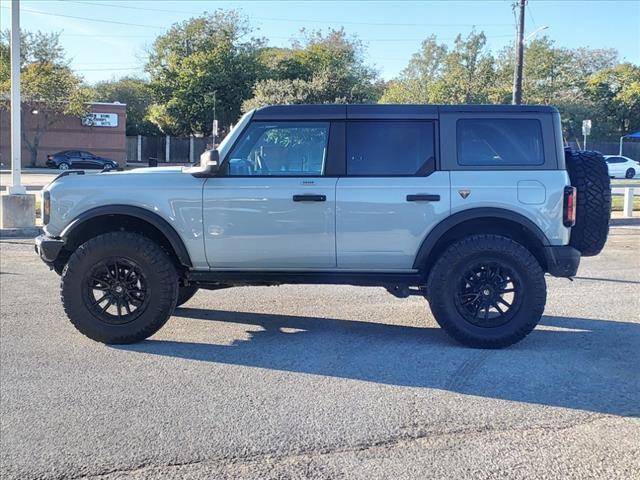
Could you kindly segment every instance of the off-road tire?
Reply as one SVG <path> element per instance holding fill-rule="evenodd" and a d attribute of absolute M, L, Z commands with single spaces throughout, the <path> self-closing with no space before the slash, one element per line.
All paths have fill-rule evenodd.
<path fill-rule="evenodd" d="M 522 245 L 506 237 L 484 234 L 469 236 L 454 243 L 443 252 L 431 270 L 427 283 L 427 295 L 432 313 L 440 326 L 457 341 L 469 347 L 492 349 L 507 347 L 521 340 L 533 330 L 542 316 L 546 301 L 546 285 L 543 270 L 534 256 Z M 474 262 L 498 262 L 515 272 L 519 278 L 519 307 L 512 312 L 507 323 L 497 326 L 479 326 L 471 323 L 462 316 L 456 304 L 457 289 L 464 276 L 465 269 Z"/>
<path fill-rule="evenodd" d="M 78 247 L 69 259 L 63 271 L 61 279 L 61 299 L 65 312 L 77 330 L 93 340 L 109 344 L 122 344 L 138 342 L 154 334 L 164 325 L 174 311 L 178 294 L 178 278 L 173 264 L 165 251 L 154 242 L 146 237 L 135 233 L 125 232 L 113 232 L 97 236 Z M 112 258 L 135 262 L 145 277 L 148 298 L 146 306 L 136 318 L 128 323 L 117 325 L 106 323 L 90 310 L 83 292 L 83 286 L 95 265 Z"/>
<path fill-rule="evenodd" d="M 193 285 L 183 286 L 179 287 L 178 294 L 177 302 L 176 306 L 178 307 L 182 305 L 191 299 L 197 292 L 199 290 L 197 286 Z"/>
<path fill-rule="evenodd" d="M 565 153 L 566 166 L 572 184 L 577 190 L 576 219 L 575 226 L 571 229 L 570 245 L 580 251 L 583 256 L 593 256 L 599 254 L 606 242 L 608 234 L 611 211 L 611 191 L 610 180 L 606 163 L 603 157 L 599 152 L 591 151 L 573 151 L 566 148 Z"/>

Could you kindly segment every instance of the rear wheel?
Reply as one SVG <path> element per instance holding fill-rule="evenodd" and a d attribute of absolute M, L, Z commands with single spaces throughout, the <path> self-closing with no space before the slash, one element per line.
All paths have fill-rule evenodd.
<path fill-rule="evenodd" d="M 629 168 L 626 172 L 625 174 L 625 178 L 630 179 L 634 178 L 636 174 L 635 170 L 633 168 Z"/>
<path fill-rule="evenodd" d="M 62 274 L 61 287 L 61 296 L 64 309 L 74 326 L 87 337 L 100 342 L 114 344 L 130 343 L 142 340 L 152 335 L 164 325 L 175 308 L 178 292 L 177 274 L 172 262 L 165 252 L 151 240 L 138 234 L 126 232 L 112 232 L 92 238 L 78 248 L 71 256 Z"/>
<path fill-rule="evenodd" d="M 472 235 L 451 245 L 438 260 L 430 272 L 427 289 L 431 310 L 438 324 L 457 340 L 468 346 L 476 348 L 499 348 L 508 346 L 519 341 L 531 332 L 541 318 L 546 301 L 546 285 L 543 271 L 535 257 L 523 246 L 506 237 L 494 235 Z"/>

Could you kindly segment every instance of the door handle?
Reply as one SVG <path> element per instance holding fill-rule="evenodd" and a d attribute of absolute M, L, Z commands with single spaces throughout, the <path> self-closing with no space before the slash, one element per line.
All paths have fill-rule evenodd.
<path fill-rule="evenodd" d="M 440 201 L 440 195 L 434 194 L 411 194 L 406 196 L 406 200 L 409 201 L 420 201 L 433 202 Z"/>
<path fill-rule="evenodd" d="M 301 194 L 299 195 L 293 195 L 293 201 L 296 202 L 322 202 L 326 201 L 326 196 L 324 195 L 308 194 Z"/>

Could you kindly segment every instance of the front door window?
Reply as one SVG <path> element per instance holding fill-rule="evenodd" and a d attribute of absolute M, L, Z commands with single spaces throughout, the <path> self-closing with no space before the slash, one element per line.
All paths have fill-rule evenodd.
<path fill-rule="evenodd" d="M 329 122 L 252 122 L 237 144 L 229 155 L 228 170 L 229 176 L 319 176 L 323 174 L 326 157 L 329 128 Z"/>

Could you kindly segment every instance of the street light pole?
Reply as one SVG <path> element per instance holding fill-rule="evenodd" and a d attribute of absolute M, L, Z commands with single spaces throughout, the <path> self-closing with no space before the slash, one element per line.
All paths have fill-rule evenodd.
<path fill-rule="evenodd" d="M 214 90 L 213 95 L 213 112 L 212 133 L 212 146 L 215 147 L 216 140 L 217 134 L 217 128 L 216 109 L 216 105 L 217 101 L 216 96 L 217 96 L 217 92 L 218 91 Z"/>
<path fill-rule="evenodd" d="M 525 20 L 525 10 L 526 0 L 518 0 L 519 15 L 516 42 L 516 60 L 514 72 L 513 95 L 511 104 L 518 105 L 522 103 L 522 87 L 523 65 L 524 32 Z M 514 3 L 514 9 L 516 6 Z"/>
<path fill-rule="evenodd" d="M 11 0 L 11 25 L 10 48 L 11 79 L 10 86 L 11 132 L 11 179 L 8 188 L 8 194 L 26 194 L 26 189 L 21 184 L 21 105 L 20 82 L 20 39 L 19 0 Z"/>

